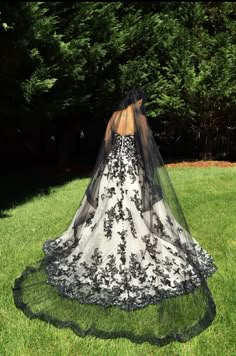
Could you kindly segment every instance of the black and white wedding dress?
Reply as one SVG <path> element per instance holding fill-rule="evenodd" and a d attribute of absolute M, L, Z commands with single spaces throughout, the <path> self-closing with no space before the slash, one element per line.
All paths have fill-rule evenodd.
<path fill-rule="evenodd" d="M 127 337 L 135 341 L 148 341 L 161 345 L 173 340 L 185 341 L 198 334 L 211 323 L 215 315 L 215 305 L 205 279 L 217 270 L 212 258 L 191 236 L 190 232 L 178 222 L 164 190 L 165 186 L 157 185 L 146 174 L 143 158 L 136 146 L 136 133 L 123 135 L 111 129 L 111 149 L 97 164 L 93 178 L 68 228 L 55 239 L 45 241 L 43 245 L 44 257 L 37 266 L 27 268 L 16 281 L 13 289 L 15 305 L 31 318 L 38 318 L 51 323 L 58 327 L 70 327 L 79 335 L 96 335 L 100 337 Z M 147 194 L 152 197 L 151 209 L 144 208 L 144 200 Z"/>
<path fill-rule="evenodd" d="M 76 247 L 72 247 L 66 258 L 54 262 L 48 269 L 49 281 L 57 286 L 62 294 L 74 298 L 79 298 L 82 303 L 96 303 L 104 306 L 117 305 L 127 310 L 153 303 L 158 303 L 162 298 L 176 295 L 195 288 L 200 282 L 192 266 L 188 264 L 186 259 L 179 254 L 177 248 L 167 241 L 162 241 L 162 235 L 172 231 L 174 226 L 180 237 L 183 230 L 169 210 L 167 214 L 161 198 L 154 205 L 155 214 L 153 218 L 160 227 L 161 236 L 151 234 L 143 219 L 141 209 L 141 188 L 138 171 L 141 167 L 135 150 L 134 135 L 128 135 L 124 136 L 114 133 L 114 144 L 112 150 L 108 156 L 100 185 L 98 207 L 84 225 Z M 64 235 L 54 241 L 47 241 L 44 245 L 45 254 L 51 255 L 57 248 L 64 250 L 69 247 L 68 242 L 74 221 Z M 202 271 L 206 277 L 210 276 L 215 270 L 211 257 L 195 241 L 195 245 L 201 265 Z M 108 201 L 103 198 L 109 197 Z M 76 216 L 81 212 L 77 211 Z"/>

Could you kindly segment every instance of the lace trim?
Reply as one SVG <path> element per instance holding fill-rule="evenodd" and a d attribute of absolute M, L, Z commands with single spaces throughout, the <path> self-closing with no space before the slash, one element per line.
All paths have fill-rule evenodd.
<path fill-rule="evenodd" d="M 37 272 L 37 269 L 29 265 L 23 272 L 19 278 L 15 279 L 14 286 L 12 289 L 14 304 L 19 309 L 30 319 L 38 319 L 51 324 L 60 329 L 63 328 L 69 328 L 77 335 L 81 337 L 92 336 L 98 337 L 104 339 L 109 339 L 126 338 L 135 343 L 140 343 L 147 342 L 153 345 L 164 346 L 174 341 L 185 342 L 200 334 L 200 333 L 211 325 L 216 315 L 216 306 L 211 295 L 207 294 L 208 309 L 203 318 L 193 325 L 191 326 L 182 333 L 170 333 L 163 337 L 159 337 L 151 335 L 136 335 L 132 332 L 120 331 L 111 331 L 109 332 L 95 328 L 82 329 L 80 325 L 70 320 L 61 320 L 48 314 L 43 311 L 40 311 L 36 313 L 31 310 L 29 306 L 23 300 L 23 295 L 21 285 L 29 274 Z"/>

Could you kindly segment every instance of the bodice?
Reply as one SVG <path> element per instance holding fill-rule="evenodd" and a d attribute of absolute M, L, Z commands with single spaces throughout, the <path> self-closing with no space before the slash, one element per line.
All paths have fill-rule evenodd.
<path fill-rule="evenodd" d="M 112 147 L 112 151 L 117 155 L 126 154 L 124 155 L 132 156 L 136 156 L 136 155 L 135 134 L 121 135 L 114 131 L 113 130 Z"/>

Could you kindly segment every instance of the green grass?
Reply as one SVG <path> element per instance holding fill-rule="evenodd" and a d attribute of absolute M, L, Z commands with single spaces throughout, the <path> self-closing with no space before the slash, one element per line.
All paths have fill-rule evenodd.
<path fill-rule="evenodd" d="M 43 253 L 41 248 L 44 241 L 61 234 L 69 225 L 89 181 L 88 179 L 76 179 L 60 186 L 50 186 L 46 194 L 38 193 L 18 205 L 14 203 L 9 209 L 2 211 L 2 218 L 0 222 L 0 228 L 1 248 L 0 252 L 1 260 L 0 278 L 1 282 L 0 309 L 0 355 L 9 356 L 13 355 L 26 356 L 36 355 L 71 356 L 107 356 L 172 355 L 207 356 L 236 355 L 236 342 L 235 338 L 236 320 L 235 296 L 236 288 L 236 192 L 236 168 L 221 168 L 217 167 L 201 168 L 167 168 L 192 233 L 197 240 L 213 257 L 219 269 L 208 281 L 217 307 L 217 315 L 212 325 L 201 334 L 186 343 L 179 343 L 175 342 L 163 347 L 153 346 L 148 343 L 136 344 L 126 339 L 105 340 L 89 336 L 83 338 L 76 335 L 69 329 L 59 329 L 38 319 L 29 320 L 14 304 L 11 288 L 15 280 L 28 265 L 34 265 L 34 262 L 42 257 Z M 11 190 L 12 180 L 8 185 L 6 180 L 2 189 Z"/>

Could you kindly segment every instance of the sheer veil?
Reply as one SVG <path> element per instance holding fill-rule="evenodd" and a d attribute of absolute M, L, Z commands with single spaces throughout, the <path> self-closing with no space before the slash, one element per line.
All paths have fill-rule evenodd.
<path fill-rule="evenodd" d="M 59 327 L 71 327 L 78 335 L 96 335 L 103 338 L 122 337 L 127 337 L 136 342 L 148 341 L 154 344 L 163 345 L 173 340 L 186 341 L 198 334 L 211 324 L 215 317 L 216 307 L 207 283 L 207 279 L 217 268 L 210 260 L 207 269 L 202 269 L 200 256 L 196 249 L 195 241 L 192 236 L 184 214 L 166 168 L 162 159 L 148 122 L 144 103 L 146 99 L 143 91 L 139 89 L 132 89 L 118 105 L 108 121 L 88 186 L 80 202 L 69 227 L 59 236 L 44 243 L 43 249 L 45 256 L 32 267 L 28 267 L 16 281 L 13 289 L 15 305 L 25 312 L 31 318 L 40 318 Z M 100 209 L 99 200 L 99 189 L 104 170 L 113 147 L 114 135 L 121 136 L 122 144 L 125 136 L 134 135 L 135 145 L 140 164 L 137 172 L 141 188 L 142 196 L 139 202 L 143 218 L 150 233 L 146 241 L 147 247 L 161 272 L 161 263 L 167 265 L 168 261 L 156 241 L 156 237 L 160 238 L 166 245 L 173 247 L 178 255 L 193 268 L 193 276 L 183 272 L 182 278 L 172 295 L 164 291 L 157 292 L 158 298 L 156 304 L 148 300 L 138 308 L 132 307 L 132 303 L 124 310 L 116 306 L 88 305 L 77 300 L 64 298 L 55 287 L 49 284 L 47 278 L 47 270 L 52 262 L 57 261 L 69 255 L 77 245 L 85 223 L 94 216 L 96 210 Z M 167 229 L 160 219 L 160 215 L 166 216 Z M 103 199 L 103 209 L 105 209 L 109 196 Z M 160 279 L 164 280 L 165 276 L 160 273 Z M 138 105 L 141 98 L 142 106 Z"/>

